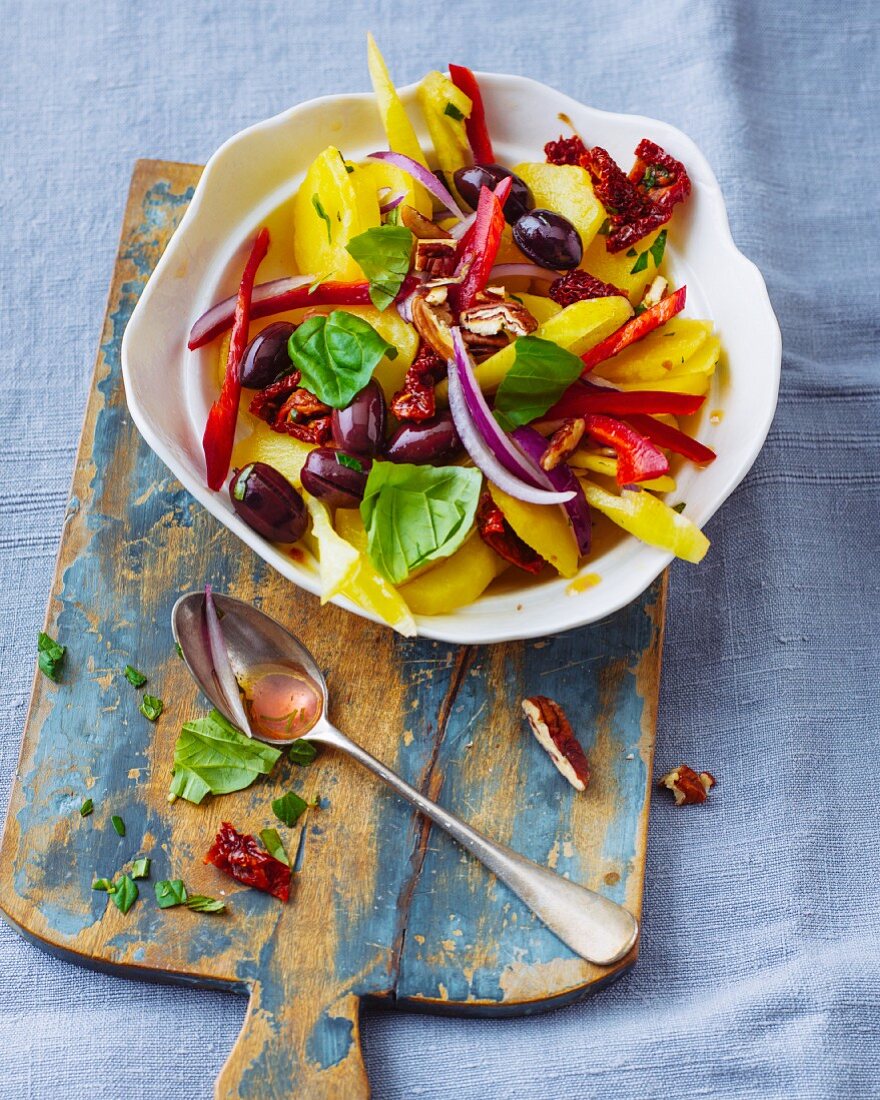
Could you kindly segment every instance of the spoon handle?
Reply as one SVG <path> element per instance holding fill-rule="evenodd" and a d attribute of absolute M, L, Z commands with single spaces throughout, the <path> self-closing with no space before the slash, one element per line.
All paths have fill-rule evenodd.
<path fill-rule="evenodd" d="M 428 799 L 380 761 L 328 722 L 323 722 L 308 735 L 310 740 L 319 741 L 342 750 L 376 775 L 473 854 L 517 895 L 559 938 L 581 957 L 599 965 L 609 965 L 623 958 L 635 944 L 638 933 L 638 924 L 635 918 L 622 906 L 529 860 L 503 845 L 493 842 L 453 814 Z"/>

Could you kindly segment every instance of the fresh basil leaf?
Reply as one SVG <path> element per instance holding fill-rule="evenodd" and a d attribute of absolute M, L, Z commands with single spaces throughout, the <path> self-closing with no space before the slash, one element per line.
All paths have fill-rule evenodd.
<path fill-rule="evenodd" d="M 515 361 L 497 389 L 494 411 L 496 419 L 507 432 L 528 423 L 543 415 L 581 374 L 585 366 L 579 357 L 554 343 L 534 336 L 525 336 L 514 341 Z"/>
<path fill-rule="evenodd" d="M 126 828 L 123 819 L 117 815 L 113 815 L 111 818 L 111 823 L 118 836 L 123 837 L 126 835 Z"/>
<path fill-rule="evenodd" d="M 83 802 L 80 808 L 80 813 L 82 817 L 88 816 L 93 812 L 94 804 L 92 798 L 86 798 Z"/>
<path fill-rule="evenodd" d="M 92 884 L 92 890 L 97 891 L 102 891 L 111 894 L 115 892 L 116 888 L 115 884 L 112 881 L 105 878 L 98 878 Z"/>
<path fill-rule="evenodd" d="M 49 678 L 55 682 L 61 682 L 61 671 L 67 647 L 57 642 L 44 632 L 40 632 L 38 636 L 38 664 L 41 671 Z"/>
<path fill-rule="evenodd" d="M 319 217 L 325 222 L 327 233 L 328 243 L 332 243 L 332 223 L 326 211 L 323 206 L 317 193 L 313 193 L 311 200 L 312 204 Z"/>
<path fill-rule="evenodd" d="M 162 880 L 154 883 L 154 890 L 157 903 L 160 908 L 169 908 L 186 903 L 188 896 L 183 881 L 179 880 Z"/>
<path fill-rule="evenodd" d="M 659 268 L 663 258 L 665 250 L 667 238 L 667 230 L 663 229 L 658 235 L 654 242 L 648 250 L 654 261 L 655 267 Z"/>
<path fill-rule="evenodd" d="M 363 474 L 364 468 L 362 462 L 358 459 L 343 452 L 337 450 L 336 455 L 337 463 L 347 468 Z"/>
<path fill-rule="evenodd" d="M 134 861 L 130 872 L 132 879 L 145 879 L 149 878 L 151 863 L 151 859 L 144 857 Z"/>
<path fill-rule="evenodd" d="M 395 299 L 409 271 L 413 241 L 413 233 L 403 225 L 387 224 L 371 228 L 349 241 L 345 248 L 362 269 L 370 284 L 370 296 L 374 306 L 381 311 L 388 307 Z"/>
<path fill-rule="evenodd" d="M 204 913 L 214 913 L 223 912 L 226 907 L 223 901 L 201 895 L 192 895 L 187 899 L 185 903 L 188 908 L 194 911 Z"/>
<path fill-rule="evenodd" d="M 261 831 L 259 835 L 261 840 L 269 854 L 274 858 L 287 866 L 291 866 L 279 834 L 275 828 L 268 828 Z"/>
<path fill-rule="evenodd" d="M 139 888 L 129 875 L 123 875 L 116 883 L 111 896 L 118 909 L 125 915 L 130 909 L 139 896 Z"/>
<path fill-rule="evenodd" d="M 313 762 L 317 755 L 318 749 L 310 742 L 303 739 L 297 739 L 291 745 L 288 751 L 289 760 L 301 766 L 305 766 Z"/>
<path fill-rule="evenodd" d="M 331 408 L 344 409 L 356 394 L 366 385 L 383 356 L 396 358 L 397 350 L 380 336 L 370 324 L 358 316 L 336 309 L 327 316 L 315 316 L 302 323 L 290 337 L 288 344 L 289 357 L 296 368 L 301 371 L 301 384 Z"/>
<path fill-rule="evenodd" d="M 124 668 L 124 675 L 130 684 L 136 688 L 144 686 L 147 682 L 147 677 L 129 664 Z"/>
<path fill-rule="evenodd" d="M 260 775 L 268 774 L 281 754 L 279 750 L 244 735 L 217 711 L 213 710 L 208 717 L 186 723 L 182 728 L 175 746 L 173 762 L 173 777 L 170 789 L 171 797 L 182 797 L 198 805 L 207 794 L 221 795 L 246 788 Z"/>
<path fill-rule="evenodd" d="M 645 252 L 639 253 L 636 261 L 630 271 L 630 274 L 635 274 L 645 270 L 648 265 L 648 257 L 649 253 L 647 249 Z"/>
<path fill-rule="evenodd" d="M 444 109 L 444 114 L 453 119 L 460 122 L 464 120 L 465 116 L 462 111 L 451 102 L 447 102 Z"/>
<path fill-rule="evenodd" d="M 280 798 L 274 800 L 271 805 L 274 813 L 286 826 L 292 827 L 302 815 L 308 807 L 308 803 L 294 792 L 289 792 Z"/>
<path fill-rule="evenodd" d="M 483 478 L 478 470 L 456 466 L 441 467 L 374 461 L 368 478 L 360 511 L 367 533 L 368 554 L 376 568 L 393 584 L 400 584 L 418 567 L 428 562 L 447 557 L 460 547 L 472 527 Z"/>
<path fill-rule="evenodd" d="M 163 700 L 145 693 L 142 699 L 139 708 L 141 713 L 149 720 L 155 722 L 161 714 L 164 708 Z"/>

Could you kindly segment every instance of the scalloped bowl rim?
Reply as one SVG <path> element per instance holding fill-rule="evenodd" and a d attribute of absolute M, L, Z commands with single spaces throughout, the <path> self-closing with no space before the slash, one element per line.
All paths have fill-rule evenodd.
<path fill-rule="evenodd" d="M 239 253 L 247 235 L 245 225 L 267 214 L 266 192 L 240 212 L 235 223 L 237 233 L 216 232 L 216 224 L 203 231 L 204 207 L 219 202 L 223 176 L 253 164 L 242 152 L 276 131 L 289 131 L 294 123 L 308 132 L 308 117 L 335 112 L 342 118 L 376 102 L 372 92 L 328 95 L 310 100 L 238 132 L 221 145 L 207 163 L 188 208 L 135 306 L 122 341 L 122 369 L 130 416 L 147 443 L 199 503 L 287 579 L 315 594 L 320 592 L 317 574 L 257 535 L 232 510 L 225 495 L 208 490 L 194 452 L 201 439 L 188 413 L 189 353 L 185 351 L 185 335 L 194 320 L 217 296 L 218 253 L 235 238 Z M 749 290 L 736 326 L 729 324 L 720 332 L 726 352 L 732 336 L 757 330 L 763 342 L 757 350 L 761 363 L 753 365 L 754 350 L 748 359 L 749 379 L 759 387 L 757 395 L 733 392 L 739 368 L 733 365 L 723 401 L 737 400 L 739 413 L 748 405 L 748 435 L 736 435 L 736 454 L 720 450 L 717 461 L 695 476 L 717 482 L 711 494 L 701 494 L 699 482 L 685 471 L 682 478 L 696 487 L 695 504 L 688 497 L 688 512 L 702 528 L 748 473 L 765 441 L 775 412 L 781 368 L 781 334 L 760 271 L 734 245 L 720 187 L 705 157 L 691 139 L 672 125 L 643 116 L 607 112 L 583 105 L 548 86 L 525 77 L 477 73 L 490 119 L 497 112 L 502 127 L 507 119 L 500 106 L 505 99 L 514 105 L 521 95 L 536 116 L 535 103 L 552 104 L 543 132 L 550 138 L 560 111 L 578 122 L 578 129 L 614 130 L 603 142 L 611 147 L 629 144 L 624 134 L 648 135 L 685 162 L 696 185 L 685 214 L 698 203 L 702 232 L 712 229 L 712 254 L 716 264 L 724 263 L 734 284 Z M 485 596 L 473 604 L 441 616 L 415 616 L 419 636 L 460 644 L 479 644 L 538 637 L 580 627 L 603 618 L 639 597 L 674 558 L 627 535 L 612 552 L 611 567 L 599 584 L 573 596 L 570 581 L 560 578 L 537 586 Z M 158 363 L 177 362 L 179 372 L 161 376 L 163 393 L 178 397 L 184 407 L 150 408 L 156 396 Z M 178 321 L 172 310 L 182 285 L 199 304 Z M 339 595 L 330 601 L 375 623 L 383 621 Z M 292 193 L 310 158 L 293 168 L 293 156 L 284 189 Z M 684 250 L 667 259 L 693 273 Z M 398 90 L 405 103 L 413 103 L 417 83 Z M 192 267 L 203 271 L 198 294 L 193 291 Z M 589 560 L 578 573 L 594 572 L 598 563 Z M 320 139 L 325 144 L 337 135 L 322 130 Z M 157 356 L 155 348 L 164 342 L 166 355 Z M 268 192 L 278 198 L 280 183 Z"/>

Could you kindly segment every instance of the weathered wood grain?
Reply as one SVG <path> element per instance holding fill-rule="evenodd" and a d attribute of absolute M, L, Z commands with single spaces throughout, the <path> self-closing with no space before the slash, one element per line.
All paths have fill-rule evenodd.
<path fill-rule="evenodd" d="M 47 629 L 70 647 L 62 685 L 37 676 L 0 855 L 0 905 L 6 916 L 37 944 L 81 963 L 143 977 L 214 985 L 251 994 L 244 1029 L 216 1085 L 217 1096 L 267 1098 L 291 1095 L 361 1097 L 369 1094 L 358 1042 L 358 1004 L 365 996 L 430 1010 L 494 1013 L 533 1011 L 570 999 L 611 979 L 634 961 L 636 952 L 610 971 L 580 961 L 483 869 L 355 765 L 329 753 L 307 770 L 282 761 L 273 776 L 245 791 L 197 806 L 167 803 L 170 762 L 180 724 L 206 709 L 173 649 L 168 616 L 179 593 L 206 583 L 258 603 L 302 636 L 328 672 L 335 720 L 416 785 L 515 848 L 640 910 L 663 613 L 663 583 L 602 624 L 542 641 L 475 649 L 407 639 L 317 601 L 277 576 L 191 500 L 139 438 L 126 412 L 119 361 L 121 336 L 136 299 L 189 201 L 200 170 L 194 166 L 144 161 L 133 179 L 47 616 Z M 276 825 L 269 803 L 286 788 L 323 801 L 304 823 L 304 857 L 289 906 L 234 884 L 201 859 L 221 819 L 249 832 Z M 596 778 L 581 796 L 563 782 L 520 720 L 519 699 L 535 692 L 553 696 L 565 706 L 584 739 Z M 141 898 L 125 917 L 90 885 L 96 875 L 110 877 L 140 854 L 153 858 L 152 879 L 182 877 L 192 892 L 229 896 L 229 913 L 214 917 L 154 905 L 151 882 L 141 883 Z M 147 690 L 164 698 L 167 708 L 155 726 L 138 713 L 139 695 L 120 674 L 129 661 L 151 677 Z M 282 831 L 292 853 L 301 841 L 299 829 Z M 127 823 L 123 839 L 110 826 L 113 813 Z M 78 807 L 91 796 L 95 813 L 82 819 Z"/>

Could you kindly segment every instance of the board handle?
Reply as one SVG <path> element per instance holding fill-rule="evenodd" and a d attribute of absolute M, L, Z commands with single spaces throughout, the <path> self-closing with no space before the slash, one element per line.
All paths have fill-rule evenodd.
<path fill-rule="evenodd" d="M 305 983 L 289 971 L 283 974 L 273 961 L 268 974 L 264 971 L 252 985 L 248 1010 L 239 1036 L 216 1081 L 215 1096 L 218 1100 L 288 1100 L 295 1095 L 316 1100 L 343 1097 L 347 1100 L 369 1100 L 370 1090 L 360 1046 L 358 1011 L 360 998 L 353 994 L 344 994 L 328 1007 L 326 1000 L 327 986 L 322 990 L 320 981 Z"/>

